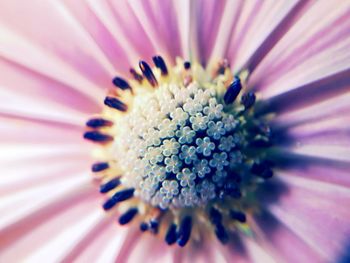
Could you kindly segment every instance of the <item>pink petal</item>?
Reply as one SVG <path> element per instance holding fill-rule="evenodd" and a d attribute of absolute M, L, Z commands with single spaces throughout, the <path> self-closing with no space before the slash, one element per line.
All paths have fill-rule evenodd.
<path fill-rule="evenodd" d="M 330 262 L 339 256 L 342 252 L 350 232 L 350 228 L 348 221 L 350 213 L 346 206 L 350 201 L 350 192 L 349 188 L 311 180 L 300 177 L 294 177 L 292 173 L 280 174 L 282 181 L 286 183 L 288 189 L 286 194 L 281 196 L 277 204 L 272 205 L 270 209 L 277 218 L 291 229 L 311 247 Z"/>
<path fill-rule="evenodd" d="M 115 240 L 120 241 L 122 240 L 123 230 L 118 228 L 117 224 L 114 222 L 101 221 L 82 238 L 75 247 L 73 247 L 70 253 L 68 253 L 62 261 L 65 262 L 86 262 L 92 259 L 98 259 L 102 262 L 109 262 L 107 261 L 103 261 L 103 256 L 109 246 L 113 244 L 114 248 L 113 254 L 118 248 L 120 244 L 116 244 Z M 111 257 L 110 259 L 111 254 L 109 254 L 108 260 L 112 262 Z M 109 221 L 113 218 L 104 217 Z M 108 251 L 109 253 L 112 251 Z"/>
<path fill-rule="evenodd" d="M 169 247 L 171 246 L 166 245 L 164 240 L 162 240 L 161 236 L 155 236 L 148 233 L 140 234 L 135 238 L 139 240 L 127 249 L 131 250 L 133 251 L 129 251 L 129 255 L 118 256 L 117 262 L 141 262 L 149 263 L 153 262 L 157 263 L 166 262 L 171 262 L 172 258 L 173 252 L 177 250 L 175 246 Z M 137 225 L 134 225 L 136 231 L 139 231 Z"/>
<path fill-rule="evenodd" d="M 158 3 L 151 1 L 137 1 L 130 1 L 130 6 L 139 22 L 142 26 L 144 31 L 147 35 L 156 53 L 164 56 L 167 61 L 171 63 L 174 63 L 177 56 L 181 55 L 181 36 L 178 27 L 177 19 L 174 6 L 173 1 L 166 0 Z"/>
<path fill-rule="evenodd" d="M 268 213 L 264 213 L 255 218 L 257 225 L 253 227 L 258 239 L 259 244 L 271 255 L 272 255 L 276 262 L 298 262 L 302 263 L 315 262 L 324 262 L 324 258 L 318 253 L 313 249 L 309 247 L 307 243 L 305 243 L 303 239 L 299 237 L 293 232 L 293 228 L 289 228 L 279 222 L 276 218 L 272 216 Z"/>
<path fill-rule="evenodd" d="M 347 175 L 350 168 L 350 163 L 347 159 L 349 158 L 340 156 L 342 155 L 332 153 L 327 151 L 321 152 L 318 154 L 307 154 L 307 147 L 304 151 L 304 154 L 290 151 L 286 150 L 287 149 L 277 151 L 272 157 L 276 162 L 276 174 L 281 169 L 292 172 L 294 176 L 297 176 L 331 183 L 341 185 L 348 186 L 350 182 Z M 334 150 L 334 148 L 330 148 L 330 150 Z"/>
<path fill-rule="evenodd" d="M 134 250 L 136 246 L 140 241 L 142 233 L 137 229 L 129 229 L 127 234 L 120 247 L 114 261 L 118 263 L 122 263 L 125 262 L 132 257 Z M 137 256 L 136 252 L 133 254 Z"/>
<path fill-rule="evenodd" d="M 83 77 L 82 75 L 60 59 L 41 48 L 33 44 L 33 41 L 30 41 L 16 34 L 12 31 L 5 30 L 5 28 L 1 28 L 3 37 L 2 46 L 0 50 L 0 54 L 4 59 L 5 61 L 9 61 L 19 69 L 24 68 L 23 72 L 30 76 L 38 77 L 43 76 L 43 79 L 53 80 L 53 86 L 57 85 L 55 82 L 68 87 L 76 92 L 81 93 L 84 97 L 88 97 L 92 101 L 99 101 L 103 98 L 104 92 L 95 84 Z M 15 79 L 20 82 L 11 82 L 11 88 L 18 89 L 22 87 L 24 78 L 20 77 Z M 35 87 L 33 93 L 35 94 L 41 93 L 46 93 L 48 92 L 41 87 Z M 5 72 L 9 71 L 9 74 L 19 74 L 17 73 L 13 73 L 13 68 L 9 67 L 10 63 L 7 63 Z M 19 56 L 19 54 L 26 54 L 26 56 Z M 35 81 L 31 85 L 35 86 Z"/>
<path fill-rule="evenodd" d="M 250 238 L 245 238 L 244 240 L 245 248 L 246 248 L 250 258 L 251 258 L 251 262 L 259 262 L 270 263 L 274 263 L 275 261 L 271 255 L 266 251 L 265 252 L 264 248 L 257 244 L 256 240 L 254 240 Z"/>
<path fill-rule="evenodd" d="M 103 2 L 97 3 L 89 1 L 63 1 L 67 8 L 78 21 L 81 25 L 93 39 L 117 72 L 126 74 L 134 58 L 135 60 L 135 55 L 129 54 L 135 52 L 135 49 L 130 49 L 130 44 L 134 45 L 131 40 L 120 31 L 120 24 L 116 23 L 113 11 L 108 2 Z"/>
<path fill-rule="evenodd" d="M 259 64 L 272 49 L 277 43 L 288 31 L 300 17 L 308 8 L 308 1 L 298 1 L 292 6 L 287 11 L 278 22 L 276 26 L 272 29 L 261 43 L 252 54 L 247 61 L 243 67 L 243 69 L 247 69 L 252 73 Z M 279 10 L 279 13 L 282 13 L 283 9 Z"/>
<path fill-rule="evenodd" d="M 292 111 L 283 113 L 277 116 L 273 122 L 273 126 L 279 129 L 288 129 L 288 132 L 296 136 L 300 136 L 299 139 L 303 139 L 304 135 L 306 136 L 312 132 L 325 131 L 335 128 L 344 129 L 348 129 L 347 121 L 350 111 L 350 107 L 348 102 L 350 98 L 350 94 L 346 94 L 328 99 L 316 104 Z"/>
<path fill-rule="evenodd" d="M 140 59 L 144 59 L 148 60 L 157 52 L 154 48 L 153 43 L 154 40 L 150 39 L 139 20 L 132 8 L 132 4 L 128 1 L 122 0 L 124 1 L 109 1 L 108 5 L 110 6 L 112 14 L 108 16 L 111 18 L 110 30 L 116 30 L 115 38 L 122 38 L 119 42 L 125 42 L 123 48 L 128 55 L 131 59 L 133 63 L 137 64 Z M 115 21 L 112 25 L 112 18 Z"/>
<path fill-rule="evenodd" d="M 252 72 L 262 60 L 291 27 L 294 21 L 297 21 L 302 14 L 307 10 L 309 4 L 305 1 L 288 1 L 284 2 L 266 1 L 260 3 L 259 2 L 246 2 L 239 21 L 238 22 L 238 32 L 234 42 L 232 40 L 228 53 L 228 57 L 236 69 L 248 69 Z"/>
<path fill-rule="evenodd" d="M 99 254 L 97 258 L 97 261 L 102 262 L 117 262 L 116 260 L 117 256 L 121 249 L 123 244 L 127 238 L 130 234 L 129 230 L 124 228 L 125 229 L 121 229 L 117 230 L 117 234 L 115 233 L 115 229 L 113 229 L 114 237 L 110 235 L 108 239 L 103 241 L 104 246 L 102 250 Z"/>
<path fill-rule="evenodd" d="M 237 22 L 235 32 L 232 37 L 232 38 L 228 44 L 226 57 L 231 61 L 231 64 L 235 65 L 237 58 L 242 56 L 242 50 L 238 49 L 243 47 L 241 45 L 246 39 L 247 32 L 252 29 L 257 21 L 257 18 L 259 18 L 259 14 L 262 14 L 261 9 L 265 7 L 263 5 L 267 3 L 267 1 L 242 1 L 242 5 Z"/>
<path fill-rule="evenodd" d="M 85 114 L 55 105 L 55 103 L 47 103 L 43 102 L 39 104 L 36 101 L 24 96 L 14 96 L 13 92 L 9 93 L 4 91 L 1 92 L 2 102 L 0 106 L 0 115 L 4 117 L 9 117 L 22 119 L 27 120 L 35 120 L 44 122 L 48 122 L 65 125 L 76 126 L 85 122 L 86 118 L 87 119 Z"/>
<path fill-rule="evenodd" d="M 191 35 L 190 31 L 191 26 L 190 21 L 191 21 L 190 16 L 191 12 L 190 8 L 191 6 L 191 2 L 186 0 L 181 0 L 177 1 L 174 1 L 174 8 L 176 12 L 179 35 L 181 48 L 182 55 L 184 59 L 189 60 L 191 54 L 190 49 Z"/>
<path fill-rule="evenodd" d="M 192 10 L 192 16 L 191 18 L 194 24 L 193 32 L 192 32 L 196 45 L 194 48 L 196 49 L 195 53 L 196 53 L 198 57 L 200 62 L 204 65 L 207 63 L 212 49 L 214 46 L 220 22 L 220 18 L 222 17 L 226 1 L 206 1 L 194 1 L 193 5 L 191 6 Z"/>
<path fill-rule="evenodd" d="M 17 144 L 33 142 L 45 144 L 46 143 L 52 143 L 53 141 L 56 143 L 72 143 L 81 144 L 82 149 L 81 153 L 84 153 L 84 149 L 88 150 L 89 147 L 87 147 L 86 142 L 82 140 L 82 135 L 83 127 L 77 123 L 77 125 L 72 126 L 53 122 L 37 121 L 29 119 L 19 119 L 11 117 L 0 117 L 0 143 L 12 143 Z"/>
<path fill-rule="evenodd" d="M 46 241 L 51 239 L 54 233 L 60 233 L 62 225 L 70 225 L 70 222 L 80 220 L 80 216 L 82 212 L 91 212 L 91 206 L 96 206 L 96 190 L 93 189 L 90 184 L 82 184 L 83 181 L 71 180 L 73 184 L 66 184 L 67 188 L 59 191 L 52 191 L 53 185 L 51 185 L 51 195 L 45 194 L 48 197 L 44 199 L 42 194 L 39 200 L 33 200 L 34 196 L 31 197 L 32 202 L 31 207 L 27 206 L 23 206 L 23 201 L 18 207 L 21 211 L 14 212 L 6 218 L 2 217 L 0 230 L 2 238 L 0 242 L 3 249 L 7 248 L 1 256 L 5 258 L 16 258 L 16 255 L 24 257 L 35 249 L 39 249 Z M 44 194 L 39 191 L 38 193 Z"/>
<path fill-rule="evenodd" d="M 320 79 L 317 79 L 301 86 L 292 89 L 288 91 L 273 97 L 265 102 L 260 111 L 265 112 L 270 112 L 276 111 L 280 113 L 305 107 L 319 102 L 333 97 L 344 93 L 350 90 L 350 80 L 348 77 L 350 73 L 350 69 L 346 69 L 341 71 L 340 71 L 333 74 L 327 75 Z"/>
<path fill-rule="evenodd" d="M 12 31 L 26 39 L 28 39 L 47 54 L 41 58 L 45 60 L 47 66 L 51 66 L 48 59 L 48 55 L 55 57 L 55 59 L 63 61 L 70 66 L 85 78 L 94 83 L 103 87 L 111 86 L 110 82 L 114 69 L 106 57 L 91 36 L 86 32 L 84 28 L 66 8 L 61 1 L 55 1 L 45 2 L 37 1 L 34 3 L 25 3 L 16 0 L 9 2 L 3 3 L 0 13 L 2 23 Z M 34 57 L 34 61 L 38 61 L 40 57 Z M 17 54 L 25 54 L 20 52 L 16 49 Z M 22 61 L 26 56 L 21 56 Z M 36 29 L 41 28 L 40 32 Z M 16 45 L 20 44 L 16 41 Z M 31 54 L 27 52 L 27 56 Z"/>
<path fill-rule="evenodd" d="M 0 59 L 0 70 L 4 73 L 1 78 L 0 83 L 1 88 L 0 97 L 8 95 L 23 97 L 34 100 L 39 100 L 43 102 L 52 102 L 53 106 L 59 106 L 66 109 L 78 110 L 80 114 L 84 112 L 89 113 L 96 112 L 99 108 L 95 97 L 93 100 L 92 97 L 85 94 L 71 86 L 49 77 L 29 68 L 8 60 Z"/>
<path fill-rule="evenodd" d="M 308 11 L 291 29 L 281 41 L 276 46 L 256 70 L 251 78 L 251 85 L 258 89 L 264 89 L 268 93 L 264 95 L 276 94 L 301 84 L 307 80 L 315 79 L 316 74 L 320 78 L 328 74 L 325 70 L 334 72 L 334 68 L 341 66 L 341 61 L 343 61 L 343 69 L 349 59 L 343 51 L 339 50 L 343 45 L 343 50 L 347 49 L 349 37 L 347 33 L 350 28 L 350 24 L 347 18 L 350 11 L 348 2 L 341 1 L 337 2 L 319 1 L 311 6 Z M 322 20 L 317 19 L 322 16 Z M 336 59 L 340 62 L 335 63 Z"/>
<path fill-rule="evenodd" d="M 209 66 L 214 65 L 220 60 L 227 57 L 228 50 L 231 40 L 233 40 L 237 30 L 237 23 L 239 19 L 245 2 L 243 1 L 226 1 L 226 5 L 223 9 L 221 17 L 216 19 L 220 20 L 217 35 L 215 39 L 214 43 L 209 43 L 213 46 L 209 49 L 209 47 L 207 52 L 210 56 L 208 64 Z"/>
<path fill-rule="evenodd" d="M 223 245 L 216 240 L 216 237 L 211 237 L 216 241 L 208 242 L 209 247 L 212 242 L 214 247 L 213 250 L 213 254 L 222 254 L 223 258 L 221 261 L 225 260 L 227 262 L 233 262 L 231 261 L 242 263 L 254 262 L 249 256 L 247 253 L 245 245 L 242 242 L 241 238 L 235 235 L 231 235 L 230 239 L 230 243 L 226 245 Z M 217 262 L 221 262 L 219 261 L 214 261 Z"/>
<path fill-rule="evenodd" d="M 83 241 L 83 239 L 97 228 L 98 228 L 105 215 L 103 211 L 97 211 L 91 212 L 91 208 L 89 212 L 85 212 L 84 217 L 80 218 L 80 220 L 71 223 L 66 227 L 54 236 L 52 236 L 49 242 L 43 243 L 39 250 L 34 251 L 28 256 L 27 260 L 34 262 L 42 260 L 44 258 L 48 258 L 52 257 L 61 262 L 65 260 L 68 255 L 76 248 L 78 249 L 79 244 Z"/>

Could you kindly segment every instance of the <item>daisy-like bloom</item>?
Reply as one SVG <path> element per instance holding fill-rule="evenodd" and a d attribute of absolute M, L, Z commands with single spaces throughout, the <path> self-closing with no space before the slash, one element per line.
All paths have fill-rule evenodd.
<path fill-rule="evenodd" d="M 350 232 L 350 153 L 349 149 L 350 135 L 350 4 L 349 0 L 323 1 L 230 1 L 199 0 L 133 1 L 38 1 L 2 0 L 0 4 L 0 95 L 1 140 L 0 221 L 0 262 L 7 262 L 92 262 L 349 262 Z"/>

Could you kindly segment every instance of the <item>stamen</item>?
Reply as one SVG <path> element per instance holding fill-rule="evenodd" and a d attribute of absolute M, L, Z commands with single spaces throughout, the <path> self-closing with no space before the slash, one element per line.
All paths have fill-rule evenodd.
<path fill-rule="evenodd" d="M 273 172 L 271 168 L 266 168 L 268 169 L 265 169 L 262 173 L 257 176 L 259 176 L 265 179 L 271 178 L 273 176 Z"/>
<path fill-rule="evenodd" d="M 191 63 L 187 61 L 185 62 L 184 63 L 184 68 L 187 70 L 191 68 Z"/>
<path fill-rule="evenodd" d="M 210 213 L 210 220 L 214 226 L 215 228 L 215 233 L 218 239 L 224 244 L 225 244 L 228 242 L 229 238 L 226 230 L 222 224 L 222 216 L 220 212 L 216 209 L 215 208 L 211 208 Z"/>
<path fill-rule="evenodd" d="M 119 202 L 121 202 L 129 199 L 133 197 L 134 193 L 134 189 L 133 188 L 127 189 L 118 192 L 116 193 L 102 205 L 105 210 L 109 210 L 110 209 Z"/>
<path fill-rule="evenodd" d="M 136 208 L 132 208 L 130 209 L 119 217 L 119 224 L 123 225 L 127 224 L 135 217 L 138 212 L 138 209 Z"/>
<path fill-rule="evenodd" d="M 219 223 L 221 223 L 222 219 L 222 215 L 221 214 L 217 209 L 213 208 L 211 208 L 210 213 L 210 218 L 211 222 L 215 225 Z"/>
<path fill-rule="evenodd" d="M 159 223 L 160 222 L 156 219 L 152 219 L 150 222 L 150 227 L 153 233 L 158 233 Z"/>
<path fill-rule="evenodd" d="M 246 218 L 245 214 L 239 211 L 235 211 L 231 210 L 230 213 L 231 218 L 238 221 L 242 223 L 246 222 Z"/>
<path fill-rule="evenodd" d="M 235 77 L 234 81 L 230 84 L 224 96 L 224 100 L 225 104 L 229 104 L 233 103 L 239 94 L 242 88 L 242 86 L 239 78 L 237 77 Z"/>
<path fill-rule="evenodd" d="M 262 162 L 257 161 L 259 162 L 254 162 L 251 168 L 251 172 L 258 175 L 259 174 L 260 174 L 265 170 L 269 168 L 269 163 L 265 161 L 260 161 Z"/>
<path fill-rule="evenodd" d="M 254 105 L 256 98 L 255 94 L 253 92 L 249 92 L 245 94 L 241 97 L 241 102 L 245 107 L 245 109 L 249 109 L 250 108 Z"/>
<path fill-rule="evenodd" d="M 96 131 L 89 131 L 84 133 L 84 138 L 88 140 L 90 140 L 96 142 L 108 142 L 113 141 L 113 137 L 109 135 L 101 133 L 102 132 Z"/>
<path fill-rule="evenodd" d="M 117 194 L 114 194 L 112 198 L 118 202 L 124 201 L 129 199 L 133 197 L 134 192 L 134 188 L 128 188 L 130 189 L 126 189 L 116 193 Z"/>
<path fill-rule="evenodd" d="M 106 120 L 102 118 L 95 118 L 91 119 L 86 122 L 86 126 L 92 128 L 109 127 L 111 127 L 113 124 L 113 122 L 108 120 Z"/>
<path fill-rule="evenodd" d="M 115 77 L 112 81 L 115 86 L 123 90 L 130 89 L 131 91 L 131 87 L 128 83 L 128 82 L 123 79 L 119 77 Z"/>
<path fill-rule="evenodd" d="M 104 101 L 104 104 L 110 107 L 118 110 L 121 111 L 125 112 L 127 110 L 127 106 L 122 102 L 118 99 L 113 97 L 106 97 Z"/>
<path fill-rule="evenodd" d="M 260 137 L 261 138 L 255 138 L 250 142 L 250 146 L 255 147 L 262 148 L 266 148 L 272 146 L 271 140 L 270 142 L 268 138 L 264 138 Z"/>
<path fill-rule="evenodd" d="M 120 185 L 120 178 L 118 177 L 116 178 L 115 178 L 100 186 L 100 193 L 106 193 Z"/>
<path fill-rule="evenodd" d="M 229 237 L 227 232 L 224 226 L 220 223 L 219 223 L 215 225 L 215 233 L 217 237 L 222 244 L 227 244 L 229 240 Z"/>
<path fill-rule="evenodd" d="M 168 71 L 165 63 L 162 57 L 160 56 L 154 56 L 153 59 L 153 61 L 156 67 L 160 69 L 161 71 L 162 76 L 166 76 L 168 73 Z"/>
<path fill-rule="evenodd" d="M 93 173 L 94 172 L 99 172 L 105 170 L 109 168 L 109 164 L 106 162 L 101 162 L 93 164 L 91 169 Z"/>
<path fill-rule="evenodd" d="M 141 74 L 140 76 L 139 72 L 138 74 L 135 69 L 131 68 L 130 67 L 130 72 L 135 80 L 139 82 L 140 83 L 142 83 L 143 78 Z"/>
<path fill-rule="evenodd" d="M 149 225 L 145 222 L 141 222 L 140 225 L 140 230 L 143 232 L 147 231 L 149 229 Z"/>
<path fill-rule="evenodd" d="M 236 199 L 240 198 L 242 195 L 239 188 L 238 184 L 232 181 L 228 181 L 224 186 L 224 191 L 225 195 L 227 195 Z"/>
<path fill-rule="evenodd" d="M 186 216 L 182 221 L 180 226 L 177 243 L 178 243 L 179 246 L 184 247 L 187 243 L 190 238 L 191 234 L 192 224 L 192 219 L 190 216 Z"/>
<path fill-rule="evenodd" d="M 273 172 L 270 166 L 270 162 L 268 161 L 264 161 L 262 162 L 256 162 L 252 165 L 251 170 L 252 173 L 256 175 L 265 179 L 271 178 L 273 176 Z"/>
<path fill-rule="evenodd" d="M 151 85 L 154 87 L 157 87 L 158 85 L 157 79 L 155 77 L 152 70 L 149 65 L 145 62 L 144 61 L 140 61 L 139 66 L 143 74 Z"/>
<path fill-rule="evenodd" d="M 177 228 L 176 223 L 175 225 L 174 223 L 170 225 L 167 231 L 165 238 L 166 243 L 169 245 L 171 245 L 175 243 L 177 239 Z"/>
<path fill-rule="evenodd" d="M 230 67 L 229 66 L 229 63 L 227 59 L 223 59 L 223 60 L 219 62 L 219 67 L 217 71 L 218 76 L 219 75 L 222 74 L 222 76 L 225 72 L 226 68 Z"/>
<path fill-rule="evenodd" d="M 107 199 L 103 205 L 103 207 L 102 205 L 103 209 L 107 211 L 108 210 L 109 210 L 114 207 L 114 204 L 115 206 L 117 202 L 112 198 L 108 199 Z"/>

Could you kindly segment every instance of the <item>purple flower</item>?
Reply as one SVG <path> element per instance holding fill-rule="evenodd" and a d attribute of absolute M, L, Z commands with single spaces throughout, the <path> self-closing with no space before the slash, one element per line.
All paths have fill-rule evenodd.
<path fill-rule="evenodd" d="M 99 262 L 137 262 L 142 261 L 185 262 L 347 262 L 350 239 L 350 150 L 350 22 L 350 4 L 348 0 L 292 1 L 244 1 L 184 0 L 35 1 L 5 0 L 0 3 L 0 117 L 1 121 L 0 240 L 0 262 L 30 261 Z M 82 137 L 97 144 L 92 148 Z M 92 164 L 92 178 L 87 167 Z"/>

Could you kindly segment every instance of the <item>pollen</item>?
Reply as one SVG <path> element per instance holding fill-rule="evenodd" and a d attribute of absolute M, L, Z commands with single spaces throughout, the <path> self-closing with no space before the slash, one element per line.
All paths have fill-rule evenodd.
<path fill-rule="evenodd" d="M 139 222 L 141 231 L 161 235 L 169 246 L 176 242 L 180 246 L 185 246 L 189 241 L 200 242 L 200 237 L 213 233 L 223 244 L 229 240 L 229 231 L 238 231 L 243 223 L 248 226 L 246 214 L 254 210 L 252 198 L 255 188 L 273 175 L 271 164 L 266 158 L 265 150 L 270 146 L 269 129 L 265 119 L 256 117 L 254 113 L 254 106 L 257 100 L 256 95 L 245 87 L 245 74 L 234 75 L 225 60 L 219 62 L 216 69 L 209 72 L 197 63 L 179 60 L 174 67 L 168 67 L 160 55 L 153 58 L 154 68 L 144 61 L 139 62 L 139 72 L 135 68 L 130 69 L 131 77 L 128 81 L 116 76 L 112 81 L 116 88 L 108 93 L 104 102 L 105 107 L 100 116 L 90 119 L 87 123 L 87 130 L 83 137 L 101 145 L 98 150 L 99 160 L 91 167 L 95 176 L 101 183 L 100 192 L 107 196 L 103 207 L 106 211 L 117 210 L 120 216 L 118 222 L 123 225 L 135 220 Z"/>

